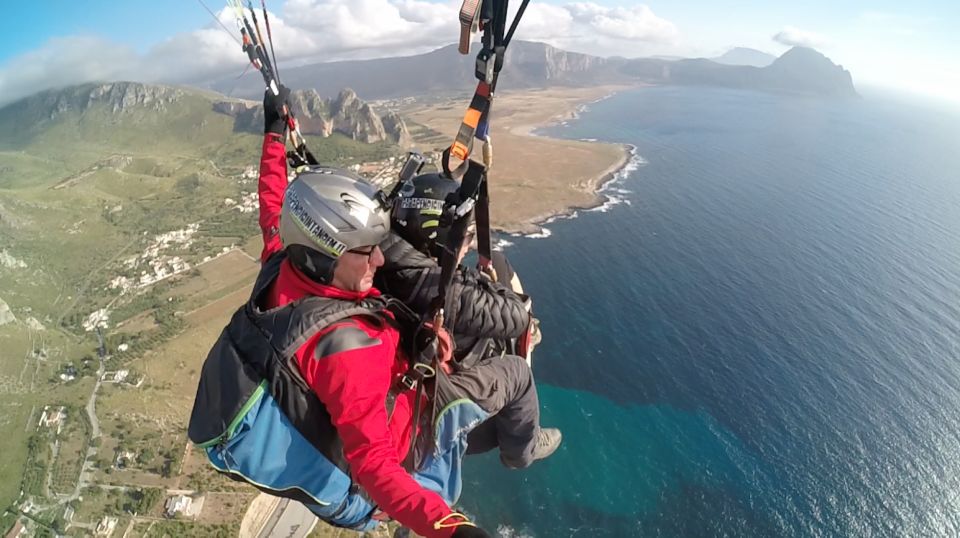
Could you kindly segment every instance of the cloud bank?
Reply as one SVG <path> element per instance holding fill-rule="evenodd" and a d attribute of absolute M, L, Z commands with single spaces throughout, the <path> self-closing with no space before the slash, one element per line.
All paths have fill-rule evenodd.
<path fill-rule="evenodd" d="M 828 40 L 819 34 L 790 26 L 788 26 L 774 35 L 772 39 L 777 42 L 789 46 L 799 46 L 811 48 L 820 48 L 828 44 Z"/>
<path fill-rule="evenodd" d="M 234 12 L 225 8 L 216 14 L 229 33 L 212 19 L 206 27 L 177 34 L 139 54 L 132 46 L 93 36 L 55 37 L 39 48 L 14 58 L 0 67 L 0 106 L 44 89 L 96 81 L 127 80 L 150 82 L 196 84 L 241 73 L 247 61 L 239 46 Z M 281 75 L 283 66 L 337 60 L 374 58 L 421 53 L 456 42 L 458 31 L 458 12 L 462 0 L 287 0 L 281 8 L 269 14 Z M 517 39 L 542 41 L 563 48 L 602 55 L 640 53 L 654 46 L 674 44 L 680 35 L 674 24 L 658 16 L 647 6 L 609 7 L 590 2 L 578 2 L 561 5 L 531 2 L 517 31 Z"/>

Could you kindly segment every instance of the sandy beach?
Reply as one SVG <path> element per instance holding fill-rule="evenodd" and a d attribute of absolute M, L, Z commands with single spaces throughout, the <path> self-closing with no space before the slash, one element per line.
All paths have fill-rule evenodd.
<path fill-rule="evenodd" d="M 570 212 L 576 209 L 593 207 L 603 202 L 595 191 L 629 161 L 629 149 L 623 145 L 597 142 L 555 139 L 531 134 L 534 130 L 575 118 L 578 108 L 627 88 L 620 86 L 604 86 L 589 88 L 565 88 L 499 93 L 494 100 L 491 131 L 494 160 L 490 175 L 491 219 L 496 229 L 507 232 L 533 233 L 539 230 L 537 223 L 556 215 Z M 440 150 L 451 142 L 458 128 L 469 97 L 465 95 L 463 99 L 428 105 L 414 105 L 403 112 L 409 119 L 442 134 L 443 137 L 414 136 L 420 151 Z M 478 143 L 473 151 L 479 158 L 480 148 Z"/>

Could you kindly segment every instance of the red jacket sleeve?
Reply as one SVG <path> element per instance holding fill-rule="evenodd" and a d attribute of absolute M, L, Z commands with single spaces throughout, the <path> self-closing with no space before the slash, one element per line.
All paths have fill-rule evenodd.
<path fill-rule="evenodd" d="M 259 206 L 259 224 L 262 232 L 264 246 L 261 256 L 261 261 L 266 261 L 269 256 L 283 248 L 279 235 L 279 223 L 283 197 L 287 184 L 287 176 L 285 146 L 283 139 L 269 132 L 264 138 L 260 165 L 258 186 Z"/>
<path fill-rule="evenodd" d="M 446 538 L 452 535 L 454 528 L 434 529 L 432 524 L 453 511 L 438 494 L 424 488 L 402 467 L 389 427 L 385 401 L 392 379 L 391 371 L 396 351 L 396 341 L 384 341 L 389 335 L 373 330 L 365 330 L 370 338 L 368 346 L 336 353 L 320 358 L 313 357 L 317 341 L 331 331 L 326 331 L 311 339 L 298 353 L 298 362 L 303 375 L 325 405 L 341 438 L 345 457 L 355 478 L 381 510 L 418 534 L 428 538 Z M 359 330 L 360 324 L 353 321 L 336 325 L 334 329 Z"/>

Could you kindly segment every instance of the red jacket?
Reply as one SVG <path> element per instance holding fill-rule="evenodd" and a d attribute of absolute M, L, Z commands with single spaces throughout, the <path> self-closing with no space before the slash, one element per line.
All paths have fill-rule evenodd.
<path fill-rule="evenodd" d="M 363 318 L 352 318 L 334 324 L 310 338 L 297 353 L 297 361 L 303 376 L 325 405 L 342 441 L 345 457 L 355 478 L 381 510 L 418 534 L 430 538 L 446 538 L 452 535 L 453 528 L 434 529 L 433 524 L 453 511 L 439 495 L 420 486 L 400 465 L 409 449 L 415 393 L 407 390 L 397 396 L 392 415 L 388 417 L 385 402 L 389 389 L 406 370 L 407 364 L 399 351 L 399 332 L 390 325 L 379 325 Z M 264 140 L 258 189 L 260 209 L 259 221 L 264 241 L 263 260 L 282 248 L 279 236 L 279 223 L 283 194 L 287 184 L 285 145 L 274 135 L 268 134 Z M 346 291 L 311 281 L 285 260 L 269 293 L 267 308 L 280 306 L 305 296 L 319 296 L 353 300 L 380 295 L 376 288 L 364 293 Z M 358 327 L 379 343 L 375 346 L 345 351 L 321 358 L 314 358 L 316 343 L 322 336 L 345 326 Z"/>

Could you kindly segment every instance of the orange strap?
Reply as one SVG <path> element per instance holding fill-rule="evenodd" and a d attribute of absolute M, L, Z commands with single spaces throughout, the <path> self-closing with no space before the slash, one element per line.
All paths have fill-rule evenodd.
<path fill-rule="evenodd" d="M 455 157 L 465 163 L 468 159 L 473 147 L 473 141 L 479 124 L 484 115 L 488 112 L 492 99 L 491 86 L 485 82 L 479 82 L 470 104 L 464 116 L 454 142 L 445 153 L 443 161 L 444 170 L 449 173 L 453 172 L 449 165 L 449 157 Z"/>

